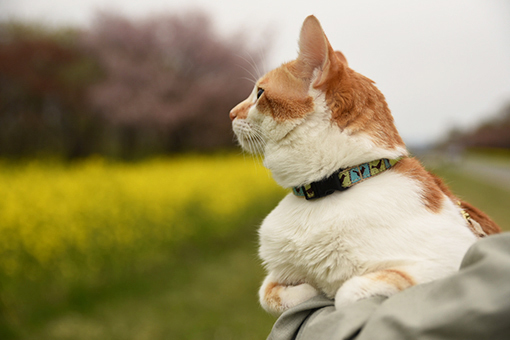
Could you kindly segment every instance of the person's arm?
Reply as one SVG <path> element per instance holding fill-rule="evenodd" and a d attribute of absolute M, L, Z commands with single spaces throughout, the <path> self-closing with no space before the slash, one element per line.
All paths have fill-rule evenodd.
<path fill-rule="evenodd" d="M 344 339 L 361 340 L 388 339 L 392 340 L 407 339 L 488 339 L 492 340 L 510 339 L 510 232 L 480 240 L 468 250 L 458 273 L 440 280 L 410 288 L 389 298 L 377 297 L 359 301 L 335 311 L 334 302 L 320 296 L 314 298 L 285 312 L 276 322 L 268 340 L 323 340 Z"/>

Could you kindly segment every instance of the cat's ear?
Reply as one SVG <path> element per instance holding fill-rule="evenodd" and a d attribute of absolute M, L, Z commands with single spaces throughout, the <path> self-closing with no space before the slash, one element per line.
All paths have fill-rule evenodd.
<path fill-rule="evenodd" d="M 311 80 L 314 75 L 313 86 L 318 87 L 325 83 L 328 78 L 329 74 L 340 67 L 341 62 L 330 44 L 318 20 L 315 16 L 311 15 L 305 19 L 301 30 L 299 42 L 299 51 L 298 60 L 305 76 Z M 315 69 L 319 72 L 314 74 Z M 345 59 L 342 54 L 342 58 Z"/>
<path fill-rule="evenodd" d="M 348 63 L 346 58 L 343 53 L 339 51 L 335 51 L 335 55 L 337 56 L 338 60 L 346 66 L 348 66 Z"/>

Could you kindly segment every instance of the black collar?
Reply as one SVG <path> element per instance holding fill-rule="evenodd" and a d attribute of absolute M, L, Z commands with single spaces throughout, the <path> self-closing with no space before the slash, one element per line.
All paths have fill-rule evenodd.
<path fill-rule="evenodd" d="M 336 191 L 343 191 L 356 184 L 360 183 L 369 178 L 377 175 L 392 167 L 404 157 L 400 157 L 395 159 L 388 159 L 384 158 L 365 163 L 345 169 L 340 169 L 327 178 L 298 187 L 293 187 L 293 193 L 297 196 L 306 198 L 306 200 L 310 200 L 324 197 L 333 193 Z"/>

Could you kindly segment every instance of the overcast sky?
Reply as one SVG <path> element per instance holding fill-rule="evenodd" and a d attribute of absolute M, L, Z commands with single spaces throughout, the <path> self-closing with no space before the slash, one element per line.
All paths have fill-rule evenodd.
<path fill-rule="evenodd" d="M 506 0 L 359 0 L 355 1 L 325 0 L 258 0 L 249 2 L 236 0 L 105 0 L 0 0 L 0 19 L 15 18 L 36 20 L 51 24 L 89 26 L 96 10 L 109 10 L 131 17 L 143 17 L 164 12 L 181 11 L 189 7 L 202 8 L 211 13 L 218 30 L 224 34 L 245 30 L 265 41 L 264 32 L 273 46 L 266 65 L 271 68 L 295 58 L 300 26 L 307 15 L 314 14 L 318 17 L 333 47 L 345 54 L 352 68 L 375 81 L 386 97 L 402 136 L 408 144 L 430 143 L 443 135 L 454 126 L 467 128 L 495 113 L 510 99 L 510 1 Z"/>

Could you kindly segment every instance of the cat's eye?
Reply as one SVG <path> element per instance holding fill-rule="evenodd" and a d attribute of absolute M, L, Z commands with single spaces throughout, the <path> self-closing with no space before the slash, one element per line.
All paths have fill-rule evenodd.
<path fill-rule="evenodd" d="M 257 94 L 257 98 L 258 100 L 263 93 L 264 93 L 264 89 L 260 88 L 259 87 Z"/>

